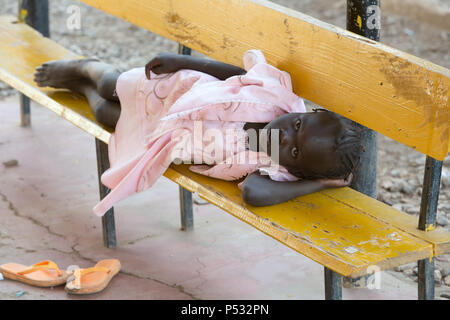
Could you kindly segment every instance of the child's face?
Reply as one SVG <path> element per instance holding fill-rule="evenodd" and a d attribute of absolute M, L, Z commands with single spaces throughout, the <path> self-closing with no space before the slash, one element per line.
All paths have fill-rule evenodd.
<path fill-rule="evenodd" d="M 310 175 L 323 174 L 330 171 L 331 168 L 335 167 L 337 159 L 335 153 L 336 139 L 343 128 L 340 120 L 328 112 L 314 112 L 312 113 L 293 113 L 284 115 L 270 122 L 264 129 L 279 129 L 279 164 L 287 168 L 294 168 L 306 175 Z M 268 154 L 271 155 L 271 146 L 269 137 L 268 148 Z"/>

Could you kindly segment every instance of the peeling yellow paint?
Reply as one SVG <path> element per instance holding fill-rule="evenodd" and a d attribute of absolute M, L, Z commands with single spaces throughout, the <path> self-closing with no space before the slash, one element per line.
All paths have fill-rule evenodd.
<path fill-rule="evenodd" d="M 431 224 L 429 224 L 426 228 L 425 232 L 426 231 L 431 231 L 435 230 L 435 226 Z"/>
<path fill-rule="evenodd" d="M 437 245 L 433 244 L 433 248 L 431 256 L 430 255 L 429 260 L 430 264 L 432 262 L 434 257 L 437 255 L 436 252 L 436 246 Z"/>
<path fill-rule="evenodd" d="M 362 20 L 360 16 L 358 14 L 357 20 L 357 24 L 360 30 L 361 28 L 362 30 Z"/>
<path fill-rule="evenodd" d="M 26 18 L 28 14 L 28 11 L 25 9 L 21 9 L 20 12 L 19 19 L 21 22 L 25 22 Z"/>

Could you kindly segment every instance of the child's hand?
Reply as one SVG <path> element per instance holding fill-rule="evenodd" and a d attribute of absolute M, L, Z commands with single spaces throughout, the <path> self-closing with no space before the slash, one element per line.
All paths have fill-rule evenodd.
<path fill-rule="evenodd" d="M 330 188 L 345 187 L 350 185 L 353 177 L 353 175 L 351 172 L 350 174 L 347 178 L 343 179 L 320 179 L 316 181 L 318 181 L 326 188 Z"/>
<path fill-rule="evenodd" d="M 166 53 L 162 53 L 164 54 L 159 54 L 149 62 L 147 64 L 145 67 L 146 78 L 150 80 L 150 71 L 156 74 L 168 73 L 172 73 L 177 71 L 183 68 L 182 64 L 182 60 L 183 56 L 176 54 Z"/>

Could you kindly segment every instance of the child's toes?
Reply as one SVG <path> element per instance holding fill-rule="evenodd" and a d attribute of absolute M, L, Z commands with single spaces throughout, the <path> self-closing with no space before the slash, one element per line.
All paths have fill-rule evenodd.
<path fill-rule="evenodd" d="M 36 68 L 36 71 L 43 71 L 47 69 L 47 65 L 44 64 L 39 66 Z"/>
<path fill-rule="evenodd" d="M 43 76 L 47 76 L 52 73 L 50 73 L 48 68 L 46 67 L 38 67 L 36 70 L 35 74 L 39 74 Z"/>
<path fill-rule="evenodd" d="M 36 83 L 40 83 L 45 81 L 48 79 L 44 76 L 46 75 L 39 74 L 37 75 L 35 75 L 34 80 Z"/>
<path fill-rule="evenodd" d="M 48 87 L 50 86 L 49 82 L 44 80 L 45 81 L 38 81 L 36 82 L 39 88 L 40 87 Z"/>
<path fill-rule="evenodd" d="M 51 72 L 50 71 L 51 66 L 49 64 L 45 63 L 42 65 L 37 67 L 36 70 L 38 72 L 47 73 Z"/>
<path fill-rule="evenodd" d="M 34 77 L 37 78 L 42 78 L 46 76 L 46 73 L 41 71 L 38 71 L 34 73 Z"/>
<path fill-rule="evenodd" d="M 34 76 L 34 80 L 38 85 L 41 84 L 42 84 L 48 80 L 48 79 L 45 74 L 35 74 Z"/>
<path fill-rule="evenodd" d="M 43 84 L 44 81 L 37 78 L 35 78 L 34 81 L 40 88 L 41 86 L 42 88 Z"/>

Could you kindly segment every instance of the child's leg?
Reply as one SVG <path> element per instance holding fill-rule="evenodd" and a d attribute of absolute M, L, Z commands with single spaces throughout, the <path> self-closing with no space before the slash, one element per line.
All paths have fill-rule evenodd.
<path fill-rule="evenodd" d="M 120 103 L 109 100 L 107 100 L 100 96 L 97 90 L 93 85 L 86 83 L 85 84 L 81 83 L 81 85 L 78 85 L 70 90 L 83 94 L 87 99 L 97 121 L 106 126 L 113 128 L 115 128 L 121 112 Z"/>
<path fill-rule="evenodd" d="M 85 59 L 81 60 L 63 60 L 46 63 L 36 69 L 35 80 L 39 87 L 44 87 L 63 88 L 80 93 L 86 96 L 93 112 L 99 122 L 110 127 L 114 127 L 120 114 L 120 106 L 118 98 L 115 93 L 116 82 L 120 74 L 113 66 L 91 59 Z"/>
<path fill-rule="evenodd" d="M 94 59 L 82 59 L 80 60 L 60 60 L 46 63 L 37 68 L 37 72 L 35 74 L 35 82 L 41 87 L 66 88 L 66 82 L 78 79 L 85 79 L 95 86 L 99 94 L 105 99 L 115 101 L 119 101 L 115 93 L 115 86 L 120 73 L 114 66 L 104 63 Z"/>

